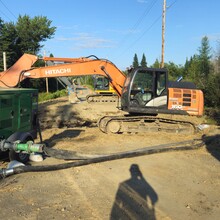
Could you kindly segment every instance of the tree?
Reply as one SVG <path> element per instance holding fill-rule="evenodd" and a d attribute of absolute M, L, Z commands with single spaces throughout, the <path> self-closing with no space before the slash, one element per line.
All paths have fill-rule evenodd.
<path fill-rule="evenodd" d="M 180 65 L 177 65 L 172 62 L 168 62 L 170 63 L 165 63 L 164 66 L 168 71 L 169 75 L 169 79 L 172 80 L 176 81 L 179 77 L 183 76 L 184 71 L 184 67 Z"/>
<path fill-rule="evenodd" d="M 22 50 L 22 52 L 27 52 L 35 54 L 39 52 L 40 48 L 44 45 L 39 44 L 42 42 L 46 41 L 48 39 L 52 39 L 50 38 L 54 35 L 56 28 L 54 27 L 50 27 L 52 22 L 52 21 L 48 20 L 47 17 L 43 16 L 37 16 L 32 19 L 27 15 L 23 16 L 19 16 L 16 26 L 16 27 L 18 34 L 19 41 L 19 45 Z"/>
<path fill-rule="evenodd" d="M 0 22 L 0 49 L 1 53 L 3 52 L 7 52 L 7 67 L 9 67 L 17 60 L 16 53 L 16 37 L 17 33 L 14 25 L 12 22 L 6 23 L 2 22 L 4 21 L 2 19 Z M 0 56 L 0 71 L 4 70 L 3 69 L 3 62 L 2 53 Z"/>
<path fill-rule="evenodd" d="M 142 57 L 141 64 L 142 67 L 147 67 L 147 64 L 145 55 L 144 52 Z"/>
<path fill-rule="evenodd" d="M 133 61 L 133 68 L 137 68 L 139 65 L 137 54 L 135 53 Z"/>
<path fill-rule="evenodd" d="M 211 70 L 211 57 L 210 52 L 211 54 L 211 48 L 209 44 L 209 41 L 207 36 L 206 36 L 202 38 L 201 45 L 198 50 L 199 52 L 198 58 L 199 60 L 199 64 L 200 76 L 203 77 L 208 77 L 209 74 Z"/>
<path fill-rule="evenodd" d="M 198 55 L 194 55 L 190 57 L 190 60 L 186 60 L 184 73 L 185 78 L 196 83 L 197 84 L 200 79 L 199 72 L 199 60 Z"/>
<path fill-rule="evenodd" d="M 156 60 L 152 66 L 150 67 L 155 68 L 159 68 L 160 67 L 160 63 L 158 59 L 156 59 Z"/>
<path fill-rule="evenodd" d="M 220 108 L 220 73 L 215 73 L 217 74 L 210 74 L 207 81 L 205 91 L 204 89 L 205 97 L 205 102 L 206 106 L 211 107 Z"/>
<path fill-rule="evenodd" d="M 7 66 L 9 67 L 15 63 L 24 53 L 37 54 L 43 46 L 42 43 L 48 39 L 51 39 L 55 32 L 56 27 L 51 27 L 52 21 L 48 20 L 46 16 L 36 16 L 33 18 L 27 15 L 23 16 L 19 15 L 17 22 L 15 24 L 12 22 L 4 22 L 0 19 L 0 51 L 5 51 L 7 54 Z M 0 56 L 0 67 L 2 71 L 2 56 Z"/>

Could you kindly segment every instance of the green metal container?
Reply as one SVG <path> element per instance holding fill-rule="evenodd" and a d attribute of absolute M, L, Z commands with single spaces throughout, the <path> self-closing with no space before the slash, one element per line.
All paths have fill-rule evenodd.
<path fill-rule="evenodd" d="M 16 132 L 30 132 L 35 139 L 37 135 L 37 122 L 38 100 L 38 91 L 34 89 L 2 89 L 1 87 L 0 92 L 0 139 L 7 139 L 11 135 Z"/>

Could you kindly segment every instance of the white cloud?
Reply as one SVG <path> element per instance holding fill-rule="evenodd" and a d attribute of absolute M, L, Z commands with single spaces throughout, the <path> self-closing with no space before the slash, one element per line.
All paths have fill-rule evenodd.
<path fill-rule="evenodd" d="M 96 48 L 109 48 L 113 47 L 113 42 L 109 40 L 101 38 L 96 37 L 91 35 L 87 33 L 77 33 L 75 37 L 56 37 L 55 40 L 60 41 L 72 41 L 73 43 L 72 45 L 73 49 L 77 49 Z"/>
<path fill-rule="evenodd" d="M 111 29 L 107 29 L 106 31 L 110 32 L 124 35 L 131 34 L 135 34 L 140 32 L 140 31 L 129 29 L 125 30 Z"/>
<path fill-rule="evenodd" d="M 148 1 L 146 0 L 137 0 L 138 3 L 148 3 Z"/>

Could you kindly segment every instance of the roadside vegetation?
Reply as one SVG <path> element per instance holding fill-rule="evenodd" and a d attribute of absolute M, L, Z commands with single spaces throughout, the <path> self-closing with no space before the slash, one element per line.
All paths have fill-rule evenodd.
<path fill-rule="evenodd" d="M 49 93 L 45 92 L 39 93 L 39 95 L 38 99 L 39 103 L 53 99 L 55 99 L 61 97 L 67 96 L 67 90 L 65 89 L 61 90 L 59 90 L 55 92 L 47 92 Z"/>

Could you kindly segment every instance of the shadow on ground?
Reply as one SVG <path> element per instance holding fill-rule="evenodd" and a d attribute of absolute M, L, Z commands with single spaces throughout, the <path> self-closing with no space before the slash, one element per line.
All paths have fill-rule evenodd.
<path fill-rule="evenodd" d="M 60 132 L 62 133 L 52 135 L 50 138 L 43 140 L 43 142 L 47 144 L 48 147 L 54 147 L 58 141 L 62 141 L 63 138 L 74 138 L 80 135 L 81 132 L 83 132 L 83 130 L 73 129 L 69 129 L 67 130 Z"/>
<path fill-rule="evenodd" d="M 146 180 L 143 176 L 137 164 L 132 164 L 130 168 L 131 178 L 121 183 L 120 183 L 115 199 L 112 209 L 110 217 L 111 220 L 120 219 L 155 219 L 155 205 L 158 200 L 158 196 L 153 188 Z"/>
<path fill-rule="evenodd" d="M 220 161 L 220 134 L 215 134 L 217 135 L 207 136 L 203 136 L 203 138 L 202 138 L 206 146 L 207 151 L 214 157 L 218 160 Z"/>

